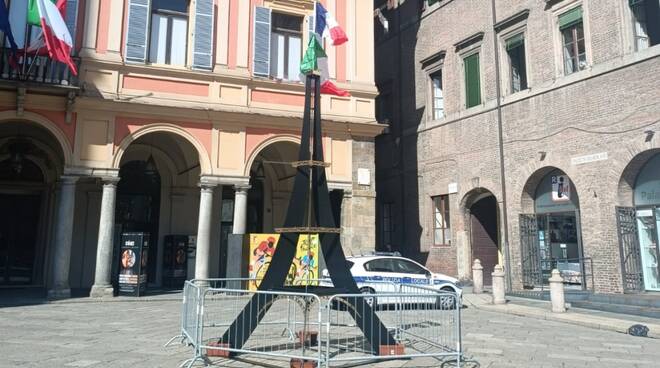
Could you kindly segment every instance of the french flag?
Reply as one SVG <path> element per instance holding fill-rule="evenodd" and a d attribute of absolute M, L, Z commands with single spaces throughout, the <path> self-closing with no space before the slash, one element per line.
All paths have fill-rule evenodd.
<path fill-rule="evenodd" d="M 326 10 L 321 3 L 315 1 L 315 33 L 322 37 L 329 37 L 332 41 L 332 46 L 338 46 L 348 41 L 348 39 L 345 33 L 336 20 L 333 15 Z"/>

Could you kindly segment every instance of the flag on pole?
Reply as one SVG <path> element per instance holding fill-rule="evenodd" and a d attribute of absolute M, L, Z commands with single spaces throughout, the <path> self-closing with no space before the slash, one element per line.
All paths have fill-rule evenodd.
<path fill-rule="evenodd" d="M 4 1 L 0 0 L 0 31 L 2 31 L 9 41 L 11 49 L 9 60 L 10 65 L 15 69 L 17 65 L 17 51 L 18 47 L 13 36 L 13 35 L 9 21 L 9 15 L 8 10 Z"/>
<path fill-rule="evenodd" d="M 328 59 L 326 54 L 317 37 L 310 37 L 308 47 L 305 53 L 300 67 L 301 75 L 301 80 L 304 80 L 304 76 L 317 70 L 320 74 L 320 79 L 321 85 L 320 89 L 321 93 L 346 97 L 351 96 L 349 92 L 341 89 L 331 82 L 329 78 Z"/>
<path fill-rule="evenodd" d="M 40 27 L 41 25 L 41 19 L 37 4 L 38 0 L 29 0 L 28 6 L 27 21 L 28 24 Z M 56 4 L 56 0 L 46 0 Z M 63 1 L 64 4 L 67 1 Z"/>
<path fill-rule="evenodd" d="M 330 38 L 333 46 L 338 46 L 348 41 L 347 35 L 339 25 L 334 16 L 325 9 L 321 3 L 315 1 L 315 33 L 321 37 Z"/>
<path fill-rule="evenodd" d="M 42 29 L 44 41 L 51 59 L 67 64 L 74 75 L 77 75 L 77 69 L 71 57 L 71 49 L 73 46 L 73 41 L 59 8 L 54 3 L 49 0 L 35 0 L 40 18 L 40 25 Z M 62 5 L 67 0 L 58 0 L 58 5 Z"/>
<path fill-rule="evenodd" d="M 24 49 L 18 51 L 25 51 L 28 55 L 44 56 L 48 56 L 49 54 L 43 35 L 43 32 L 40 28 L 36 37 L 34 37 L 30 44 Z M 35 26 L 41 27 L 38 9 L 36 5 L 36 0 L 30 0 L 28 11 L 28 23 L 31 16 L 32 6 L 34 3 L 34 10 L 39 21 Z M 61 0 L 56 3 L 58 10 L 64 19 L 66 16 L 66 10 L 67 0 Z"/>

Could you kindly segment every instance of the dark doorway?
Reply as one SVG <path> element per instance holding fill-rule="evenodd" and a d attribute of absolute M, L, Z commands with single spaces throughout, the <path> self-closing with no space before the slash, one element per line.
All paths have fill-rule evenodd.
<path fill-rule="evenodd" d="M 40 168 L 29 160 L 21 159 L 11 159 L 0 162 L 0 180 L 6 193 L 0 194 L 0 285 L 30 285 L 42 282 L 35 275 L 41 271 L 36 269 L 37 255 L 38 250 L 37 243 L 42 195 L 39 187 L 43 185 L 44 178 Z"/>
<path fill-rule="evenodd" d="M 158 231 L 160 207 L 161 179 L 152 158 L 148 161 L 131 161 L 122 166 L 120 170 L 120 180 L 118 184 L 117 195 L 116 215 L 115 222 L 120 228 L 120 232 L 145 232 L 150 234 L 150 239 L 148 259 L 148 282 L 154 283 L 156 279 Z"/>
<path fill-rule="evenodd" d="M 41 198 L 39 194 L 0 194 L 0 285 L 29 285 L 34 283 L 34 268 L 36 257 L 36 244 Z"/>
<path fill-rule="evenodd" d="M 483 267 L 483 273 L 484 285 L 492 285 L 492 273 L 498 262 L 498 235 L 497 212 L 497 203 L 494 196 L 489 196 L 479 200 L 470 207 L 471 242 L 472 248 L 472 259 L 479 259 Z"/>

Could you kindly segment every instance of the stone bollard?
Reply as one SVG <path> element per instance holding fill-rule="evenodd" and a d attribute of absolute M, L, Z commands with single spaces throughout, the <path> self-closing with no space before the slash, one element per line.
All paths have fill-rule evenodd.
<path fill-rule="evenodd" d="M 498 264 L 494 267 L 494 271 L 492 275 L 493 304 L 497 305 L 506 303 L 505 294 L 505 289 L 504 278 L 505 274 L 502 266 Z"/>
<path fill-rule="evenodd" d="M 562 313 L 566 311 L 565 305 L 565 301 L 563 279 L 561 276 L 560 271 L 556 269 L 552 269 L 552 274 L 549 280 L 550 286 L 550 295 L 552 307 L 552 312 L 558 313 Z"/>
<path fill-rule="evenodd" d="M 473 294 L 479 294 L 483 292 L 483 267 L 479 259 L 475 259 L 473 263 L 472 269 L 473 273 Z"/>

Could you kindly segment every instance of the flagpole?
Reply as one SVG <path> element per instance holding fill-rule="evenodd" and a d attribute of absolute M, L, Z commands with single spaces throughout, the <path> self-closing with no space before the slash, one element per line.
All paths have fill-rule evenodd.
<path fill-rule="evenodd" d="M 23 46 L 24 56 L 23 61 L 21 67 L 21 74 L 19 75 L 19 79 L 24 80 L 22 79 L 26 77 L 25 72 L 25 66 L 27 59 L 27 44 L 29 40 L 28 38 L 29 34 L 29 30 L 30 24 L 26 21 L 24 36 L 24 42 Z"/>
<path fill-rule="evenodd" d="M 27 75 L 29 76 L 30 73 L 33 65 L 34 65 L 36 61 L 39 56 L 41 50 L 43 46 L 41 45 L 40 45 L 35 54 L 35 56 L 30 64 L 29 69 L 28 67 Z M 26 55 L 27 53 L 27 47 L 26 49 Z"/>

